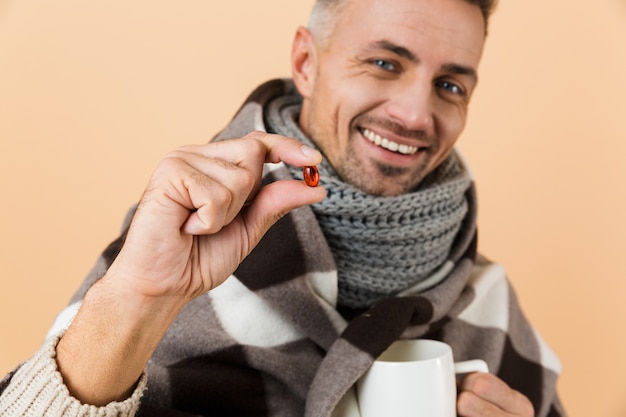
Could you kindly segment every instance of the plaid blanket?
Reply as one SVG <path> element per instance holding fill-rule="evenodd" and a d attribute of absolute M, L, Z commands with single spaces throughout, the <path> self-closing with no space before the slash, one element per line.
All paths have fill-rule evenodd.
<path fill-rule="evenodd" d="M 303 206 L 282 218 L 266 235 L 257 247 L 223 285 L 187 305 L 170 328 L 147 366 L 148 380 L 139 413 L 145 416 L 297 416 L 318 417 L 359 415 L 353 385 L 378 355 L 398 338 L 425 338 L 441 340 L 451 345 L 455 360 L 482 358 L 487 362 L 491 371 L 532 400 L 537 416 L 564 416 L 555 387 L 561 364 L 525 318 L 502 267 L 477 254 L 476 209 L 474 185 L 466 192 L 470 208 L 447 261 L 435 274 L 446 277 L 442 283 L 424 291 L 405 291 L 402 295 L 382 300 L 367 311 L 347 319 L 336 310 L 337 276 L 334 260 L 311 209 Z M 295 92 L 290 80 L 272 80 L 254 91 L 227 127 L 215 139 L 243 136 L 253 130 L 264 130 L 263 107 L 271 98 Z M 88 289 L 106 270 L 123 244 L 123 234 L 103 252 L 95 267 L 72 299 L 75 306 Z M 287 168 L 279 164 L 266 166 L 264 182 L 290 177 Z"/>

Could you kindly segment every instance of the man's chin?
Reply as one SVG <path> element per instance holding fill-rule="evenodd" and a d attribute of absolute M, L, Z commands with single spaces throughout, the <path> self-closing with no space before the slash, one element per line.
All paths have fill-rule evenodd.
<path fill-rule="evenodd" d="M 335 169 L 342 181 L 351 185 L 368 194 L 376 196 L 396 196 L 410 192 L 415 189 L 418 184 L 419 176 L 411 169 L 407 167 L 400 167 L 371 160 L 362 160 L 357 157 L 357 151 L 353 150 Z"/>
<path fill-rule="evenodd" d="M 385 197 L 396 196 L 408 193 L 414 188 L 414 185 L 407 184 L 403 181 L 399 181 L 393 177 L 379 175 L 373 176 L 361 176 L 357 178 L 348 179 L 344 181 L 357 188 L 369 195 Z"/>

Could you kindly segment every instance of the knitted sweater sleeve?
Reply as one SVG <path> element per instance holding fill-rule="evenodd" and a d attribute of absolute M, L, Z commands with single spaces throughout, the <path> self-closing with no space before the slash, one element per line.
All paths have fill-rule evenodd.
<path fill-rule="evenodd" d="M 56 345 L 61 337 L 57 336 L 48 339 L 34 356 L 22 365 L 13 373 L 6 376 L 0 383 L 0 415 L 15 417 L 89 417 L 131 417 L 135 415 L 139 407 L 141 396 L 146 386 L 147 378 L 145 372 L 141 377 L 132 395 L 127 399 L 121 402 L 113 402 L 101 407 L 84 404 L 70 395 L 57 368 L 56 357 Z"/>

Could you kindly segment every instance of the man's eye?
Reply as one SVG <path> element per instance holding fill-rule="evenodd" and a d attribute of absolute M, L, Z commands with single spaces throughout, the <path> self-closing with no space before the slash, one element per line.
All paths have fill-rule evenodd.
<path fill-rule="evenodd" d="M 453 94 L 462 95 L 464 94 L 464 91 L 457 85 L 447 81 L 440 81 L 436 83 L 436 86 L 445 90 Z"/>
<path fill-rule="evenodd" d="M 391 62 L 381 59 L 377 59 L 371 62 L 378 67 L 387 71 L 391 71 L 393 72 L 397 70 L 397 68 L 395 64 Z"/>

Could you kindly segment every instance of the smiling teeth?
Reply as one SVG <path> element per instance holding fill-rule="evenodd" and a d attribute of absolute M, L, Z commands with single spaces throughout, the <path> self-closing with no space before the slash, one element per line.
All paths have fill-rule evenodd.
<path fill-rule="evenodd" d="M 376 145 L 391 151 L 400 153 L 406 155 L 412 155 L 416 153 L 420 148 L 403 144 L 399 144 L 381 136 L 368 129 L 363 129 L 363 136 Z"/>

